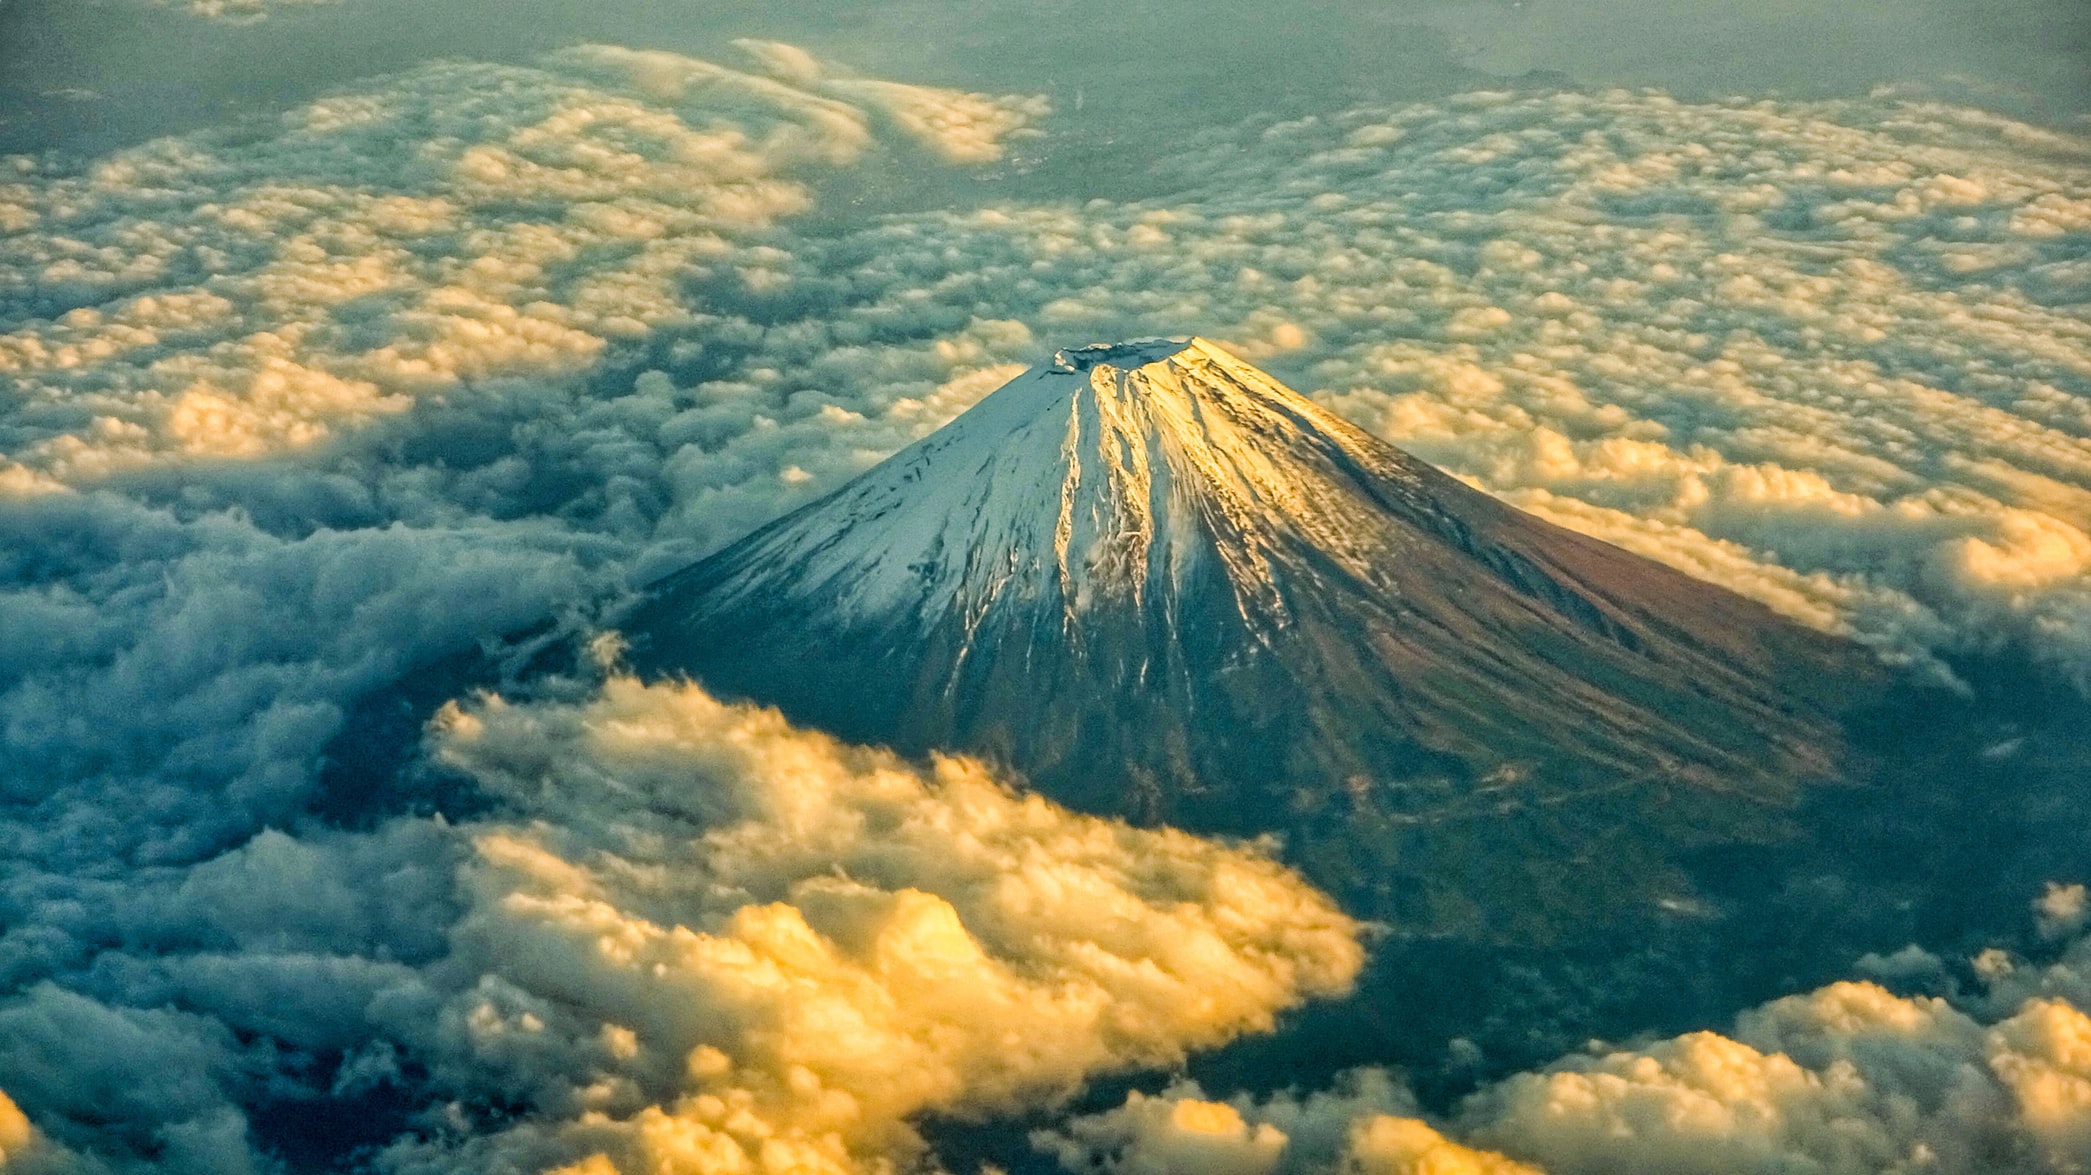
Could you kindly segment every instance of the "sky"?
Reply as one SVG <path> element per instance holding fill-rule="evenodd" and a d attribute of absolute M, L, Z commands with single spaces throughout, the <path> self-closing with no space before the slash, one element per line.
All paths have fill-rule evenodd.
<path fill-rule="evenodd" d="M 555 616 L 568 623 L 861 472 L 1063 345 L 1158 334 L 1209 335 L 1366 429 L 1525 509 L 1733 588 L 1796 621 L 1853 638 L 1932 688 L 1968 691 L 1971 665 L 2080 702 L 2091 668 L 2091 12 L 2072 2 L 1721 5 L 1685 0 L 1477 3 L 830 5 L 428 0 L 0 0 L 0 1172 L 970 1171 L 936 1123 L 1020 1122 L 1037 1169 L 1169 1172 L 2074 1171 L 2091 1161 L 2091 957 L 2083 876 L 2048 877 L 1986 941 L 1913 942 L 1696 1027 L 1565 1042 L 1509 1070 L 1448 1039 L 1444 1065 L 1473 1071 L 1458 1102 L 1421 1098 L 1398 1066 L 1371 1065 L 1311 1087 L 1204 1088 L 1181 1074 L 1189 1059 L 1346 996 L 1391 928 L 1359 924 L 1261 845 L 1213 841 L 1072 813 L 967 760 L 906 761 L 622 669 L 610 640 L 575 677 L 529 695 L 460 694 L 415 739 L 442 771 L 344 802 L 337 742 L 359 700 L 420 667 Z M 1990 756 L 2029 778 L 2080 778 L 2087 749 L 2033 730 Z"/>

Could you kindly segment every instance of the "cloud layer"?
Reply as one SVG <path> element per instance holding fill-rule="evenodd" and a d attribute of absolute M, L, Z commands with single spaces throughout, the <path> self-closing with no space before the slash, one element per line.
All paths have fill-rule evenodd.
<path fill-rule="evenodd" d="M 1872 982 L 1842 982 L 1745 1011 L 1729 1033 L 1699 1032 L 1635 1047 L 1601 1046 L 1483 1088 L 1464 1101 L 1448 1121 L 1429 1121 L 1390 1077 L 1374 1070 L 1351 1074 L 1348 1085 L 1323 1094 L 1215 1101 L 1187 1083 L 1039 1134 L 1036 1144 L 1071 1171 L 1100 1170 L 1142 1175 L 1219 1171 L 1256 1175 L 1349 1172 L 1517 1175 L 1687 1175 L 1745 1171 L 1872 1175 L 1893 1172 L 2070 1172 L 2091 1162 L 2091 1020 L 2081 1009 L 2088 948 L 2080 942 L 2048 966 L 2024 967 L 1997 951 L 1986 956 L 1987 986 L 1954 1003 L 1935 996 L 1899 996 Z"/>
<path fill-rule="evenodd" d="M 885 228 L 880 251 L 906 266 L 959 243 L 972 268 L 943 278 L 966 295 L 1024 299 L 1014 315 L 1042 332 L 1082 337 L 1198 327 L 1230 339 L 1361 423 L 1525 507 L 1742 590 L 1808 622 L 1854 632 L 1905 659 L 2014 641 L 2080 675 L 2086 660 L 2087 394 L 2091 335 L 2080 311 L 2091 187 L 2085 143 L 1971 112 L 1901 102 L 1687 105 L 1653 95 L 1475 95 L 1457 102 L 1278 124 L 1188 153 L 1177 163 L 1187 196 L 1135 205 L 995 210 Z"/>
<path fill-rule="evenodd" d="M 295 1118 L 333 1101 L 390 1105 L 395 1124 L 359 1141 L 389 1144 L 371 1159 L 380 1170 L 875 1171 L 915 1167 L 925 1154 L 911 1123 L 924 1113 L 1004 1113 L 1071 1094 L 1097 1072 L 1169 1064 L 1245 1032 L 1268 1031 L 1282 1009 L 1346 990 L 1364 959 L 1356 924 L 1264 852 L 1072 814 L 957 759 L 922 765 L 791 728 L 775 712 L 721 704 L 694 687 L 613 678 L 585 701 L 515 704 L 491 696 L 445 710 L 434 735 L 439 758 L 483 784 L 500 817 L 466 824 L 403 818 L 362 836 L 260 835 L 117 915 L 130 939 L 66 988 L 40 982 L 0 1006 L 0 1079 L 53 1139 L 39 1140 L 12 1101 L 0 1101 L 5 1170 L 44 1161 L 90 1170 L 267 1171 L 248 1117 L 258 1105 Z"/>
<path fill-rule="evenodd" d="M 585 373 L 636 347 L 652 353 L 663 398 L 713 410 L 675 420 L 702 448 L 781 444 L 767 429 L 824 414 L 805 461 L 757 462 L 790 487 L 829 485 L 905 437 L 892 423 L 891 342 L 993 328 L 975 369 L 1029 358 L 1041 340 L 1206 329 L 1279 366 L 1335 408 L 1524 507 L 1735 587 L 1807 622 L 1856 634 L 1905 662 L 2016 644 L 2080 678 L 2091 656 L 2083 582 L 2091 563 L 2091 424 L 2076 407 L 2091 385 L 2083 244 L 2091 229 L 2091 151 L 2079 140 L 1955 108 L 1898 102 L 1690 105 L 1638 94 L 1497 96 L 1280 124 L 1163 163 L 1186 193 L 1141 204 L 1047 205 L 906 218 L 838 239 L 795 242 L 776 227 L 815 199 L 798 173 L 863 157 L 879 125 L 956 163 L 991 160 L 1042 106 L 844 77 L 790 46 L 747 42 L 760 76 L 657 53 L 579 49 L 535 72 L 449 66 L 291 116 L 286 134 L 226 162 L 205 136 L 116 156 L 91 175 L 17 185 L 22 274 L 7 351 L 29 398 L 10 422 L 8 484 L 43 488 L 171 457 L 265 455 L 502 379 Z M 680 446 L 709 488 L 767 495 L 751 518 L 795 499 Z M 168 280 L 236 253 L 232 235 L 258 231 L 287 243 L 195 286 Z M 355 161 L 361 185 L 286 183 L 275 173 Z M 408 121 L 434 121 L 431 145 L 398 151 Z M 125 196 L 149 186 L 151 208 L 176 207 L 140 222 Z M 858 457 L 821 469 L 839 441 Z M 390 177 L 363 164 L 397 157 Z"/>
<path fill-rule="evenodd" d="M 160 140 L 71 171 L 11 160 L 0 198 L 0 918 L 0 1085 L 42 1134 L 30 1142 L 0 1113 L 0 1149 L 97 1169 L 235 1172 L 370 1145 L 401 1170 L 760 1153 L 765 1140 L 833 1167 L 908 1157 L 917 1112 L 992 1113 L 1061 1094 L 1100 1069 L 1171 1061 L 1340 984 L 1356 961 L 1348 925 L 1254 853 L 1076 820 L 954 764 L 923 771 L 791 732 L 678 687 L 613 682 L 599 699 L 467 704 L 443 735 L 473 803 L 420 779 L 368 796 L 329 749 L 357 698 L 432 659 L 598 603 L 806 500 L 951 417 L 1056 344 L 1151 333 L 1209 332 L 1367 426 L 1515 502 L 1728 584 L 1913 662 L 2016 643 L 2081 679 L 2091 655 L 2084 570 L 2091 564 L 2091 331 L 2083 316 L 2091 179 L 2082 142 L 1966 110 L 1901 102 L 1685 104 L 1647 93 L 1493 95 L 1217 133 L 1156 166 L 1172 197 L 1133 204 L 1024 200 L 984 187 L 955 211 L 850 221 L 822 201 L 872 169 L 990 162 L 1044 112 L 1041 104 L 852 77 L 790 47 L 752 43 L 753 69 L 596 46 L 523 67 L 452 63 L 378 80 L 255 127 Z M 1190 1155 L 1273 1151 L 1268 1126 L 1333 1161 L 1590 1163 L 1519 1132 L 1564 1098 L 1614 1117 L 1706 1103 L 1709 1074 L 1755 1075 L 1760 1132 L 1707 1138 L 1818 1156 L 1848 1120 L 1861 1157 L 1945 1142 L 1894 1116 L 1905 1102 L 2014 1140 L 2009 1155 L 2074 1154 L 2073 1007 L 2054 972 L 2017 967 L 2011 1006 L 1963 1012 L 1854 987 L 1745 1022 L 1731 1034 L 1591 1055 L 1501 1086 L 1474 1118 L 1426 1126 L 1389 1082 L 1298 1102 L 1186 1110 L 1159 1098 L 1065 1136 L 1106 1153 L 1173 1130 Z M 1922 1070 L 1820 1052 L 1889 1038 L 1971 1072 L 1967 1119 Z M 891 979 L 935 967 L 971 1002 L 940 1013 Z M 2058 942 L 2083 911 L 2065 892 L 2042 911 Z M 840 1024 L 866 1047 L 830 1056 L 806 1042 Z M 1186 988 L 1205 969 L 1234 979 L 1215 993 Z M 1313 1108 L 1366 1098 L 1377 1118 Z"/>
<path fill-rule="evenodd" d="M 907 1123 L 922 1111 L 1010 1111 L 1074 1091 L 1092 1072 L 1170 1062 L 1243 1032 L 1268 1030 L 1278 1009 L 1345 989 L 1363 960 L 1353 924 L 1297 878 L 1253 852 L 1071 814 L 1035 796 L 1019 797 L 972 762 L 944 759 L 927 768 L 789 728 L 776 713 L 722 705 L 696 688 L 613 678 L 593 702 L 518 707 L 490 698 L 442 718 L 439 753 L 535 819 L 470 829 L 469 899 L 444 970 L 477 978 L 438 1014 L 439 1082 L 539 1108 L 547 1118 L 453 1147 L 405 1147 L 390 1164 L 401 1170 L 538 1167 L 604 1152 L 623 1170 L 738 1170 L 765 1166 L 843 1172 L 914 1160 L 921 1147 Z"/>
<path fill-rule="evenodd" d="M 33 173 L 0 190 L 0 221 L 13 229 L 0 251 L 0 365 L 21 397 L 0 426 L 0 484 L 24 492 L 178 457 L 250 458 L 293 448 L 492 379 L 571 375 L 599 361 L 612 341 L 705 319 L 687 288 L 715 266 L 759 286 L 765 260 L 785 257 L 756 238 L 813 202 L 801 175 L 858 161 L 875 145 L 874 116 L 952 162 L 989 162 L 1042 106 L 1037 103 L 823 75 L 822 65 L 790 46 L 748 44 L 775 77 L 668 54 L 594 46 L 569 50 L 534 68 L 441 64 L 289 113 L 270 137 L 228 132 L 164 140 L 106 158 L 82 174 L 45 178 Z"/>

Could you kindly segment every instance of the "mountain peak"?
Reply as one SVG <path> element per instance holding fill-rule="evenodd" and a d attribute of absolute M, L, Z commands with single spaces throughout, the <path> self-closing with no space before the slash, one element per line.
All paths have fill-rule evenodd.
<path fill-rule="evenodd" d="M 1703 803 L 1735 804 L 1737 827 L 1761 827 L 1803 780 L 1833 776 L 1840 753 L 1828 690 L 1878 678 L 1863 655 L 1712 585 L 1516 511 L 1360 430 L 1210 342 L 1190 337 L 1065 349 L 847 485 L 660 583 L 623 623 L 637 670 L 691 674 L 721 693 L 777 705 L 797 721 L 911 753 L 965 749 L 1010 763 L 1063 803 L 1215 832 L 1253 835 L 1283 826 L 1300 854 L 1369 834 L 1409 844 L 1403 870 L 1433 859 L 1427 831 L 1504 809 L 1530 813 L 1500 857 L 1446 868 L 1504 870 L 1507 887 L 1534 881 L 1521 852 L 1559 852 L 1559 828 L 1650 788 L 1669 796 L 1680 845 L 1692 839 Z M 1366 910 L 1392 915 L 1393 881 L 1350 874 L 1373 865 L 1338 855 L 1309 870 L 1341 892 L 1380 885 Z"/>
<path fill-rule="evenodd" d="M 1168 359 L 1187 351 L 1201 351 L 1212 357 L 1234 362 L 1240 362 L 1203 339 L 1194 336 L 1179 338 L 1150 338 L 1129 340 L 1117 343 L 1098 343 L 1057 351 L 1050 363 L 1050 369 L 1065 372 L 1081 372 L 1105 365 L 1120 369 L 1137 368 Z"/>
<path fill-rule="evenodd" d="M 1079 636 L 1079 612 L 1106 598 L 1145 599 L 1220 559 L 1238 588 L 1271 608 L 1266 553 L 1273 530 L 1316 522 L 1329 496 L 1302 492 L 1308 468 L 1325 469 L 1349 427 L 1211 342 L 1193 338 L 1093 345 L 1064 351 L 997 390 L 943 429 L 898 453 L 799 517 L 799 524 L 756 541 L 771 562 L 796 568 L 788 581 L 741 580 L 745 590 L 782 591 L 855 613 L 911 614 L 926 624 L 952 609 L 977 618 L 1008 609 L 1049 612 Z"/>

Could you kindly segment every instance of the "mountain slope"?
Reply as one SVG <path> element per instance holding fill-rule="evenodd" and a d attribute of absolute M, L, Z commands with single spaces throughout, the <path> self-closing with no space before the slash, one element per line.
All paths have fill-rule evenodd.
<path fill-rule="evenodd" d="M 1691 886 L 1677 863 L 1702 845 L 1780 841 L 1799 786 L 1842 774 L 1836 706 L 1879 688 L 1881 673 L 1852 646 L 1797 627 L 1734 594 L 1516 511 L 1347 424 L 1207 341 L 1106 345 L 1063 352 L 845 487 L 660 583 L 622 622 L 640 671 L 690 673 L 718 692 L 777 705 L 796 720 L 911 752 L 963 749 L 1009 763 L 1063 803 L 1214 833 L 1286 835 L 1288 855 L 1367 913 L 1429 928 L 1524 935 L 1567 917 L 1610 917 L 1622 900 L 1688 902 Z"/>

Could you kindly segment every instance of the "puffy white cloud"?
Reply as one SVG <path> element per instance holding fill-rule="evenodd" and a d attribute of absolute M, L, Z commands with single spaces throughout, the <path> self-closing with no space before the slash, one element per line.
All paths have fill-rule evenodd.
<path fill-rule="evenodd" d="M 956 248 L 972 272 L 942 279 L 954 298 L 1027 302 L 1010 315 L 1074 337 L 1198 328 L 1240 342 L 1337 410 L 1517 504 L 1735 587 L 1808 622 L 1853 633 L 1908 661 L 2014 643 L 2075 673 L 2086 663 L 2091 506 L 2091 423 L 2081 409 L 2091 385 L 2080 233 L 2045 218 L 2091 194 L 2084 142 L 1948 107 L 1897 102 L 1684 104 L 1653 94 L 1589 95 L 1475 95 L 1445 103 L 1307 119 L 1226 137 L 1163 165 L 1186 190 L 1146 203 L 1000 208 L 890 225 L 875 234 L 898 268 Z"/>
<path fill-rule="evenodd" d="M 268 1170 L 248 1115 L 255 1104 L 392 1091 L 453 1126 L 391 1147 L 383 1165 L 401 1171 L 543 1167 L 602 1154 L 615 1170 L 724 1171 L 791 1158 L 819 1170 L 880 1170 L 921 1157 L 911 1122 L 923 1113 L 1003 1113 L 1071 1093 L 1096 1072 L 1171 1062 L 1244 1032 L 1265 1031 L 1287 1006 L 1345 990 L 1363 961 L 1356 924 L 1261 851 L 1076 815 L 1011 789 L 968 760 L 921 765 L 791 728 L 774 712 L 721 704 L 693 687 L 613 678 L 587 702 L 514 704 L 490 697 L 447 711 L 437 735 L 442 756 L 482 784 L 500 820 L 394 819 L 369 832 L 265 833 L 196 867 L 141 870 L 119 882 L 56 887 L 8 937 L 10 971 L 61 973 L 0 1002 L 0 1073 L 51 1136 L 23 1153 L 167 1172 Z M 89 965 L 62 957 L 67 940 L 103 944 Z"/>
<path fill-rule="evenodd" d="M 1154 1098 L 1135 1093 L 1118 1109 L 1071 1120 L 1035 1140 L 1068 1169 L 1153 1173 L 1200 1170 L 1197 1147 L 1206 1146 L 1234 1169 L 1258 1172 L 1546 1172 L 1556 1175 L 1759 1171 L 1862 1175 L 1906 1172 L 2071 1172 L 2091 1163 L 2091 1017 L 2057 992 L 2081 995 L 2087 944 L 2078 942 L 2056 964 L 2032 970 L 1990 963 L 1991 984 L 1955 1005 L 1942 998 L 1899 996 L 1871 982 L 1841 982 L 1745 1011 L 1728 1034 L 1703 1031 L 1633 1047 L 1600 1046 L 1486 1086 L 1463 1101 L 1447 1121 L 1429 1121 L 1384 1072 L 1350 1074 L 1348 1086 L 1324 1093 L 1208 1101 L 1196 1086 L 1177 1086 Z"/>
<path fill-rule="evenodd" d="M 1211 1172 L 1215 1175 L 1266 1175 L 1277 1167 L 1288 1141 L 1286 1134 L 1268 1121 L 1251 1124 L 1233 1104 L 1204 1100 L 1196 1086 L 1178 1086 L 1155 1098 L 1133 1091 L 1121 1108 L 1072 1121 L 1065 1136 L 1041 1133 L 1040 1144 L 1072 1169 L 1101 1170 L 1128 1175 L 1167 1175 L 1178 1172 Z"/>
<path fill-rule="evenodd" d="M 0 192 L 10 228 L 0 302 L 7 506 L 0 564 L 0 878 L 0 1083 L 38 1122 L 49 1154 L 120 1170 L 266 1170 L 313 1099 L 387 1097 L 420 1078 L 395 1039 L 455 994 L 429 976 L 458 914 L 456 833 L 439 822 L 391 817 L 448 801 L 334 762 L 366 749 L 335 744 L 355 699 L 416 666 L 565 611 L 684 559 L 934 426 L 982 393 L 980 374 L 1030 346 L 1022 326 L 979 322 L 881 351 L 839 405 L 793 401 L 804 360 L 719 364 L 725 381 L 702 391 L 647 373 L 607 392 L 579 376 L 618 341 L 681 328 L 688 347 L 750 353 L 748 324 L 689 303 L 687 288 L 717 279 L 737 287 L 788 259 L 767 234 L 813 198 L 801 178 L 875 153 L 882 115 L 760 76 L 669 56 L 590 47 L 530 69 L 443 65 L 370 84 L 287 115 L 273 134 L 165 139 L 60 177 L 21 167 Z M 411 1124 L 374 1112 L 330 1146 L 378 1144 Z M 76 1031 L 107 1042 L 96 1050 L 69 1047 Z"/>
<path fill-rule="evenodd" d="M 429 1029 L 439 1083 L 528 1103 L 541 1115 L 457 1149 L 402 1146 L 391 1161 L 400 1169 L 514 1168 L 609 1155 L 621 1171 L 876 1170 L 920 1152 L 909 1121 L 923 1112 L 1008 1111 L 1070 1092 L 1096 1071 L 1169 1063 L 1242 1032 L 1267 1030 L 1281 1008 L 1346 988 L 1363 960 L 1355 925 L 1318 893 L 1256 851 L 1069 813 L 1034 795 L 1019 796 L 972 761 L 943 759 L 926 766 L 789 727 L 776 712 L 719 703 L 692 685 L 649 685 L 615 676 L 589 702 L 514 705 L 493 697 L 448 710 L 439 725 L 439 753 L 532 820 L 471 827 L 470 901 L 442 970 L 465 984 Z"/>
<path fill-rule="evenodd" d="M 1210 1101 L 1196 1083 L 1182 1082 L 1153 1097 L 1134 1091 L 1118 1109 L 1074 1118 L 1033 1136 L 1034 1145 L 1071 1171 L 1101 1171 L 1116 1175 L 1300 1175 L 1341 1171 L 1349 1175 L 1535 1175 L 1535 1169 L 1495 1153 L 1457 1142 L 1422 1120 L 1412 1098 L 1383 1071 L 1363 1070 L 1347 1074 L 1343 1086 L 1303 1097 L 1282 1093 L 1260 1100 L 1239 1094 L 1226 1101 Z"/>
<path fill-rule="evenodd" d="M 1979 1168 L 1986 1134 L 2008 1120 L 1994 1084 L 1968 1063 L 1981 1057 L 1985 1035 L 1973 1021 L 1936 999 L 1902 999 L 1872 984 L 1844 983 L 1758 1009 L 1739 1023 L 1734 1037 L 1699 1032 L 1651 1046 L 1568 1059 L 1546 1073 L 1517 1076 L 1481 1095 L 1462 1115 L 1480 1139 L 1560 1172 L 1790 1170 L 1850 1172 Z"/>
<path fill-rule="evenodd" d="M 1349 1073 L 1339 1088 L 1302 1097 L 1282 1093 L 1260 1101 L 1240 1094 L 1226 1101 L 1210 1101 L 1195 1082 L 1182 1082 L 1153 1097 L 1134 1091 L 1118 1109 L 1074 1118 L 1032 1137 L 1035 1145 L 1070 1170 L 1110 1172 L 1114 1175 L 1202 1175 L 1207 1172 L 1241 1175 L 1295 1175 L 1340 1169 L 1355 1175 L 1529 1175 L 1531 1168 L 1451 1140 L 1418 1118 L 1414 1100 L 1383 1071 L 1363 1070 Z"/>
<path fill-rule="evenodd" d="M 1346 1171 L 1361 1175 L 1536 1175 L 1536 1169 L 1494 1152 L 1454 1142 L 1423 1121 L 1381 1114 L 1360 1120 L 1354 1127 L 1345 1163 Z"/>
<path fill-rule="evenodd" d="M 523 67 L 448 64 L 371 82 L 253 128 L 165 139 L 62 173 L 23 161 L 0 185 L 0 495 L 0 791 L 0 1025 L 0 1079 L 57 1151 L 229 1171 L 270 1145 L 256 1105 L 411 1086 L 435 1063 L 444 1088 L 400 1165 L 742 1151 L 765 1129 L 823 1163 L 908 1153 L 913 1112 L 987 1112 L 1246 1030 L 1341 969 L 1278 969 L 1313 943 L 1259 947 L 1199 919 L 1264 925 L 1216 880 L 1182 908 L 1154 906 L 1133 857 L 1219 876 L 1229 850 L 1107 833 L 1048 809 L 1033 841 L 844 840 L 846 878 L 780 829 L 775 781 L 705 740 L 761 733 L 684 695 L 622 692 L 582 707 L 482 706 L 450 744 L 511 810 L 470 830 L 407 815 L 436 797 L 324 793 L 325 759 L 354 699 L 411 666 L 644 581 L 821 492 L 953 416 L 1057 342 L 1195 330 L 1221 335 L 1343 413 L 1511 500 L 1915 659 L 2015 640 L 2073 670 L 2091 661 L 2084 587 L 2091 494 L 2082 250 L 2091 190 L 2079 141 L 1934 105 L 1675 102 L 1650 94 L 1483 96 L 1218 134 L 1162 165 L 1170 198 L 1079 204 L 986 189 L 965 208 L 793 231 L 831 173 L 901 142 L 962 163 L 995 158 L 1042 106 L 849 77 L 799 51 L 759 44 L 759 70 L 596 46 Z M 1714 1154 L 1847 1154 L 1820 1140 L 1852 1123 L 1851 1155 L 1946 1143 L 1889 1112 L 1944 1079 L 1878 1057 L 1956 1056 L 1985 1116 L 1940 1119 L 2040 1154 L 2073 1155 L 2071 1031 L 2091 964 L 2035 968 L 1998 953 L 1972 1036 L 1949 1009 L 1882 1004 L 1875 1018 L 1929 1028 L 1784 1029 L 1591 1055 L 1501 1089 L 1501 1132 L 1578 1088 L 1595 1113 L 1701 1105 L 1726 1065 L 1758 1082 L 1764 1138 L 1716 1136 Z M 1418 1171 L 1557 1160 L 1460 1120 L 1428 1126 L 1392 1093 L 1366 1115 L 1227 1100 L 1180 1121 L 1162 1098 L 1084 1145 L 1131 1163 L 1147 1134 L 1226 1153 L 1344 1156 Z M 1101 845 L 1067 876 L 1170 943 L 1215 933 L 1241 981 L 1232 1004 L 1181 999 L 1183 969 L 1126 974 L 1129 946 L 1057 930 L 1050 901 L 1013 913 L 981 872 L 1002 853 L 1069 849 Z M 873 809 L 980 836 L 974 817 L 1022 821 L 1013 800 L 957 767 L 953 783 L 772 731 L 769 745 L 841 774 L 809 799 L 807 837 Z M 863 1053 L 807 1065 L 815 1004 L 752 995 L 743 957 L 918 1066 L 897 1076 Z M 960 1023 L 894 994 L 882 951 L 945 960 L 978 999 Z M 684 756 L 726 780 L 718 811 L 686 811 Z M 1855 1040 L 1852 1083 L 1802 1042 Z M 68 1091 L 128 1085 L 115 1121 Z M 984 1026 L 1037 1006 L 1012 1049 Z M 109 1049 L 66 1053 L 68 1031 L 103 1033 Z M 497 1130 L 502 1105 L 531 1105 L 529 1126 Z M 693 1028 L 691 1006 L 735 1013 Z"/>
<path fill-rule="evenodd" d="M 132 1163 L 149 1158 L 162 1170 L 187 1173 L 261 1171 L 248 1142 L 245 1117 L 230 1088 L 241 1085 L 248 1059 L 226 1026 L 206 1017 L 174 1011 L 118 1008 L 48 985 L 39 985 L 0 1009 L 0 1039 L 7 1051 L 13 1095 L 31 1101 L 43 1115 L 38 1125 L 61 1130 L 60 1123 L 91 1123 L 105 1147 L 111 1135 L 132 1144 L 108 1149 L 129 1150 Z"/>
<path fill-rule="evenodd" d="M 2081 883 L 2064 884 L 2050 883 L 2041 897 L 2034 902 L 2034 910 L 2042 936 L 2050 939 L 2072 937 L 2083 929 L 2091 909 L 2087 909 L 2087 888 Z"/>
<path fill-rule="evenodd" d="M 813 88 L 666 53 L 584 45 L 529 67 L 434 65 L 285 114 L 272 136 L 210 131 L 121 151 L 74 175 L 29 175 L 0 194 L 10 221 L 35 227 L 0 244 L 0 368 L 20 397 L 0 426 L 9 483 L 27 489 L 92 479 L 146 462 L 199 457 L 250 457 L 302 446 L 491 378 L 569 376 L 601 359 L 611 342 L 706 318 L 687 288 L 719 270 L 755 283 L 787 255 L 751 239 L 813 203 L 808 176 L 861 159 L 877 142 L 873 113 L 951 162 L 985 162 L 1044 107 L 1029 99 L 1002 99 L 864 79 L 800 79 Z M 767 61 L 800 50 L 753 45 Z"/>
<path fill-rule="evenodd" d="M 455 917 L 456 834 L 437 823 L 401 820 L 369 835 L 330 834 L 297 839 L 272 831 L 193 870 L 139 868 L 126 875 L 67 881 L 13 867 L 8 900 L 22 914 L 5 939 L 4 963 L 12 991 L 0 1004 L 0 1063 L 10 1094 L 40 1128 L 39 1141 L 24 1153 L 58 1171 L 260 1172 L 270 1170 L 249 1122 L 257 1105 L 301 1103 L 401 1079 L 384 1026 L 402 1017 L 433 1015 L 441 996 L 421 970 L 445 951 L 445 930 Z"/>

